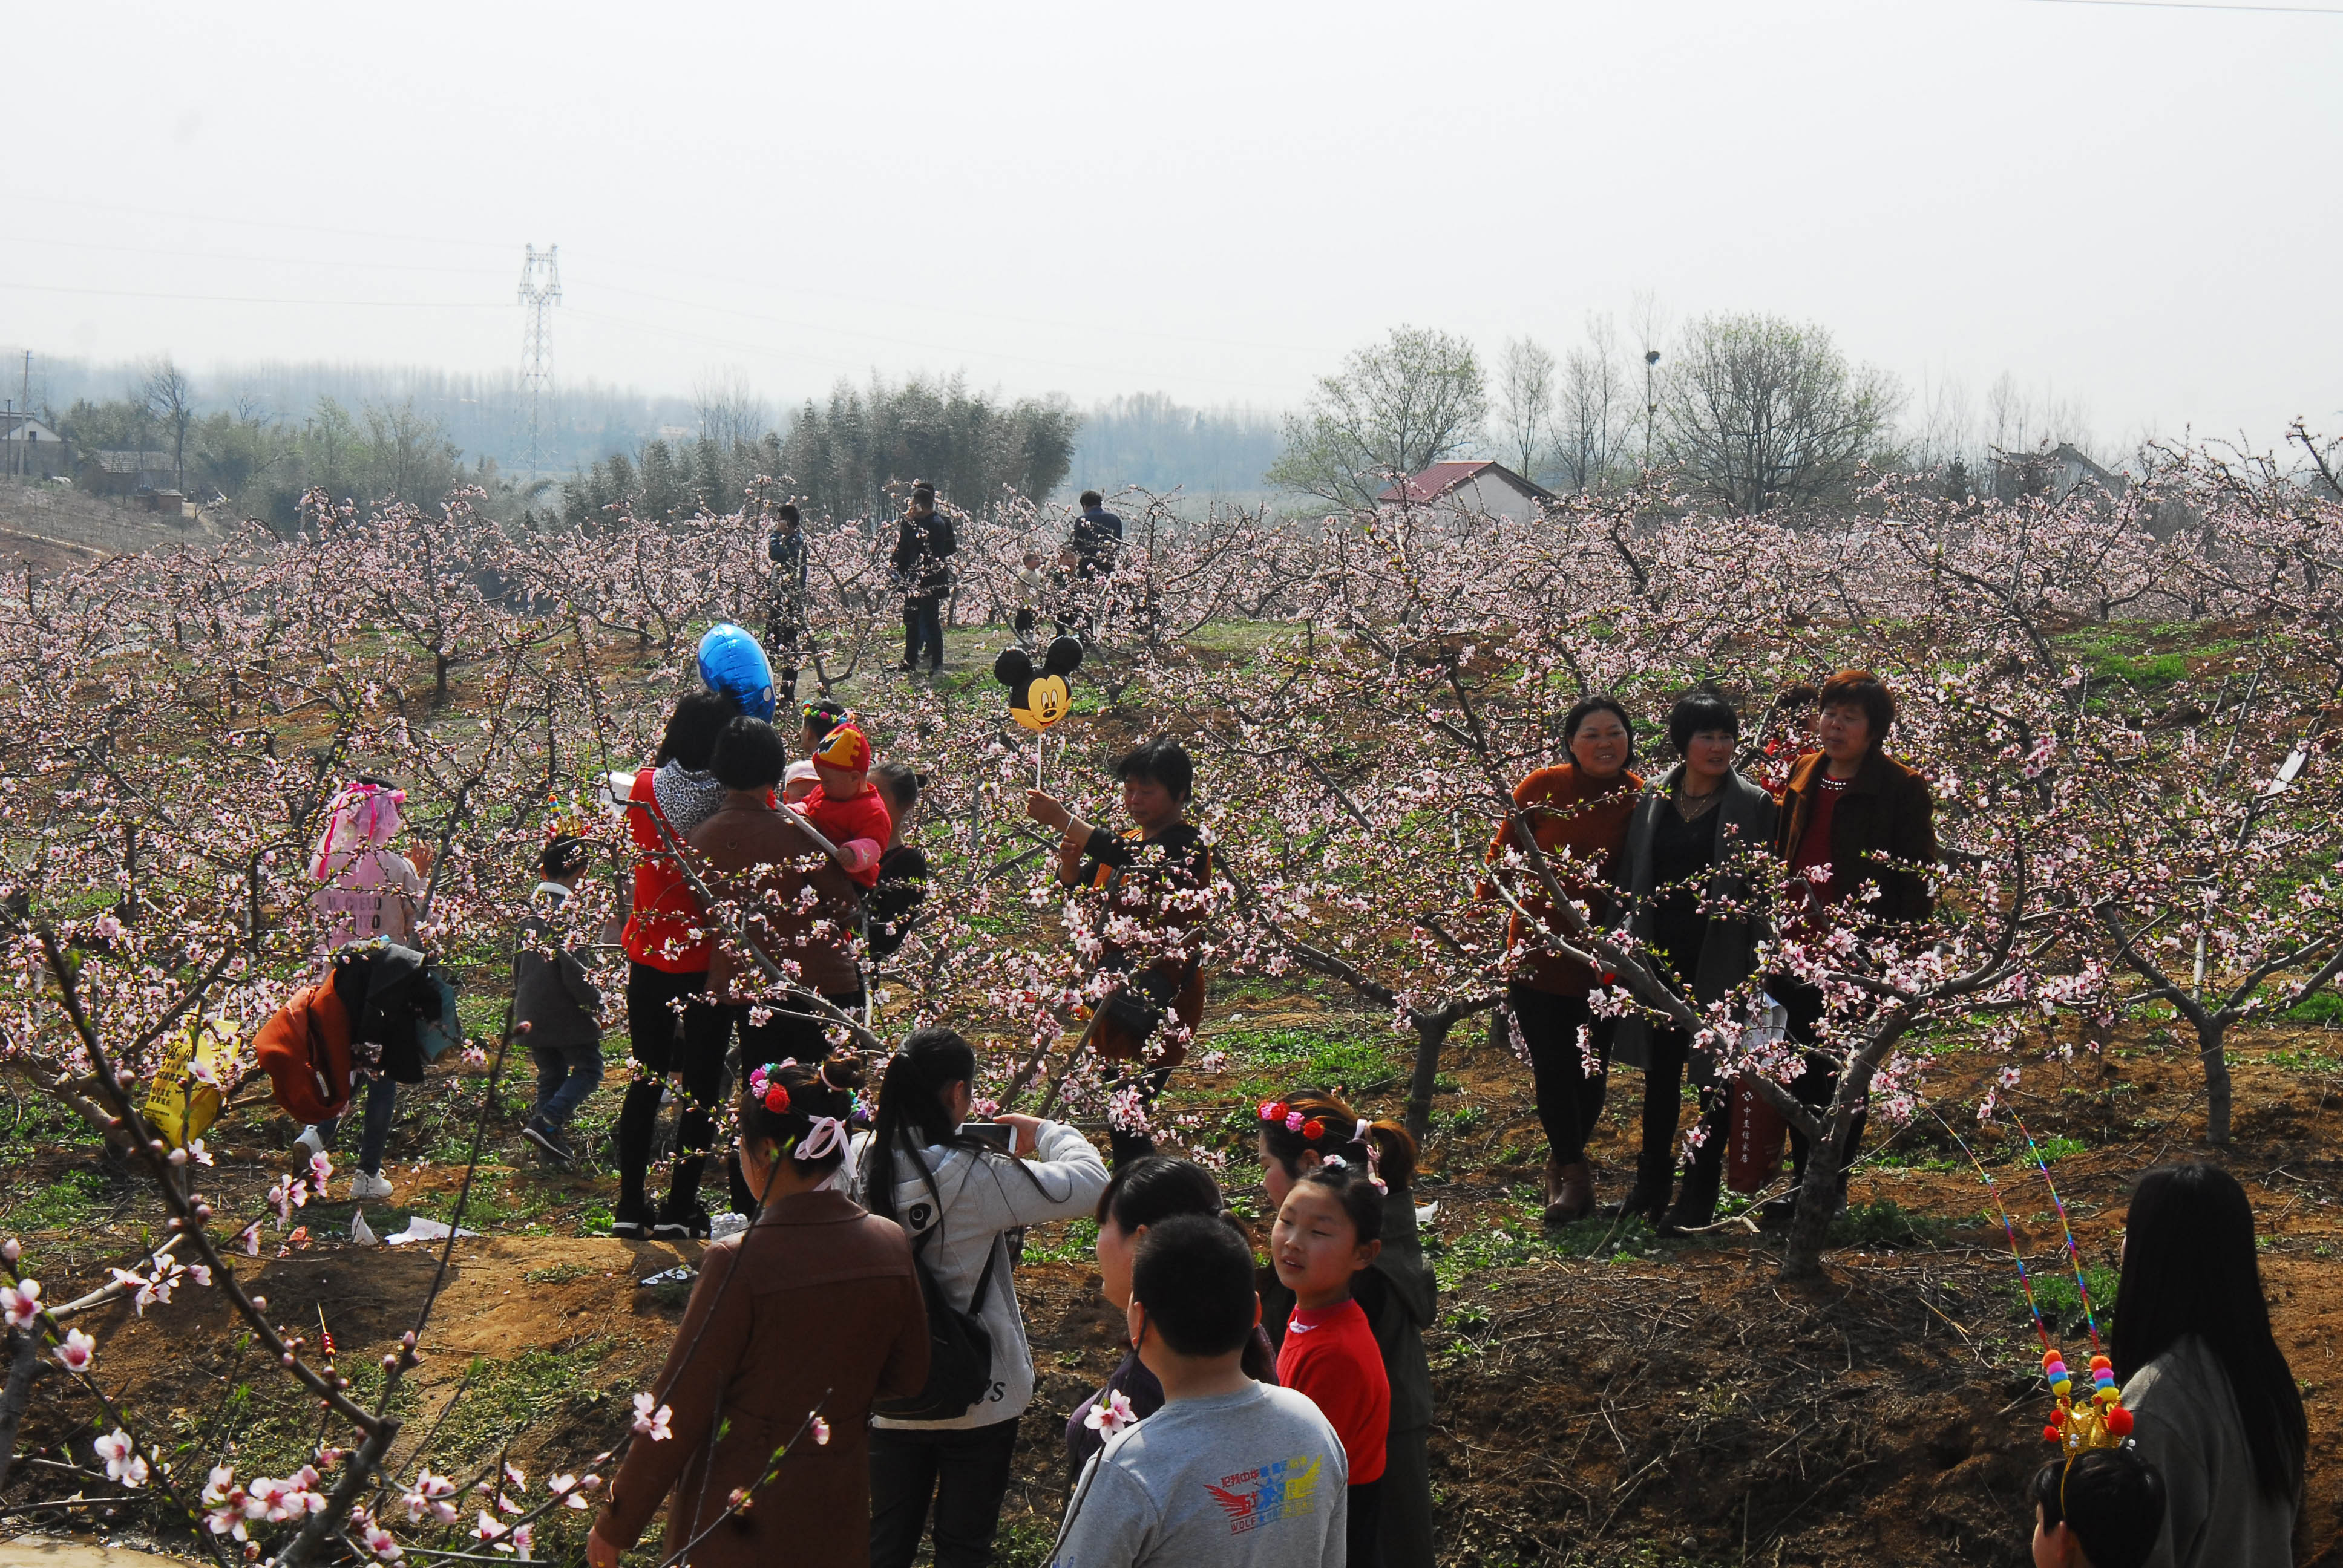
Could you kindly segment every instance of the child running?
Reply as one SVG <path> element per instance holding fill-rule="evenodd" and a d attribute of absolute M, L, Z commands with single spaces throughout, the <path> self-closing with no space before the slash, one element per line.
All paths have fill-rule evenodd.
<path fill-rule="evenodd" d="M 1382 1355 L 1365 1314 L 1352 1294 L 1353 1277 L 1373 1264 L 1380 1251 L 1383 1196 L 1366 1172 L 1338 1155 L 1326 1158 L 1294 1183 L 1281 1204 L 1272 1232 L 1272 1258 L 1279 1281 L 1295 1295 L 1277 1366 L 1280 1383 L 1310 1397 L 1334 1428 L 1348 1459 L 1346 1560 L 1351 1568 L 1381 1568 L 1378 1519 L 1390 1418 L 1391 1389 Z"/>
<path fill-rule="evenodd" d="M 840 851 L 840 862 L 851 879 L 865 892 L 877 885 L 880 858 L 892 831 L 892 820 L 880 792 L 869 779 L 872 750 L 861 730 L 851 723 L 841 723 L 824 737 L 811 759 L 820 781 L 802 801 L 791 805 Z"/>

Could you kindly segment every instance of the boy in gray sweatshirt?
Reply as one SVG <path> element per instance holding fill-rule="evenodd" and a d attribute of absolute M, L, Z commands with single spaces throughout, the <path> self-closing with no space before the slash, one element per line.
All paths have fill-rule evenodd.
<path fill-rule="evenodd" d="M 533 893 L 530 912 L 520 924 L 521 940 L 515 961 L 515 1022 L 528 1027 L 525 1037 L 538 1072 L 538 1098 L 522 1133 L 545 1158 L 566 1168 L 576 1157 L 565 1131 L 576 1111 L 602 1081 L 600 994 L 581 960 L 588 944 L 564 945 L 560 917 L 589 861 L 589 848 L 581 839 L 565 835 L 551 839 L 539 859 L 540 880 Z"/>

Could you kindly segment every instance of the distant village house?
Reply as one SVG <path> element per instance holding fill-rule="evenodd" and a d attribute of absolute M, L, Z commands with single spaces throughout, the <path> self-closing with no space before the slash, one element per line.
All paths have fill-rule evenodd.
<path fill-rule="evenodd" d="M 70 477 L 71 469 L 67 445 L 52 427 L 27 413 L 0 413 L 0 475 L 35 478 Z"/>
<path fill-rule="evenodd" d="M 1556 501 L 1554 494 L 1492 460 L 1461 460 L 1435 463 L 1401 485 L 1388 486 L 1376 498 L 1383 505 L 1438 506 L 1525 522 L 1538 518 L 1542 507 Z"/>

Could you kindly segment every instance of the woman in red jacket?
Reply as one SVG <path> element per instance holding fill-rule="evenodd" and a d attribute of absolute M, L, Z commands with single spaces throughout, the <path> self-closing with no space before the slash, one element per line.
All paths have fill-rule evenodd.
<path fill-rule="evenodd" d="M 627 995 L 631 1055 L 639 1069 L 627 1090 L 616 1131 L 622 1191 L 610 1224 L 613 1236 L 639 1240 L 656 1232 L 688 1235 L 690 1221 L 681 1215 L 664 1227 L 645 1201 L 645 1182 L 664 1080 L 683 1066 L 678 1058 L 683 1012 L 705 1005 L 710 948 L 699 901 L 671 852 L 720 805 L 725 792 L 709 769 L 718 735 L 739 709 L 729 699 L 701 689 L 678 702 L 652 764 L 637 772 L 626 807 L 630 833 L 641 854 L 635 868 L 632 905 L 621 939 L 629 960 Z"/>
<path fill-rule="evenodd" d="M 1505 1010 L 1529 1053 L 1540 1119 L 1550 1141 L 1544 1186 L 1544 1216 L 1549 1222 L 1566 1223 L 1592 1212 L 1595 1196 L 1584 1143 L 1601 1115 L 1615 1018 L 1594 1018 L 1588 1000 L 1599 979 L 1591 969 L 1547 950 L 1529 925 L 1552 920 L 1543 879 L 1529 867 L 1506 868 L 1506 859 L 1522 851 L 1515 826 L 1526 827 L 1565 894 L 1586 905 L 1598 925 L 1612 919 L 1618 865 L 1642 779 L 1626 767 L 1633 759 L 1633 724 L 1624 708 L 1611 697 L 1596 696 L 1581 700 L 1566 715 L 1563 729 L 1573 760 L 1533 772 L 1514 791 L 1515 810 L 1501 824 L 1488 854 L 1494 882 L 1520 906 L 1508 927 L 1509 983 Z M 1588 1030 L 1592 1070 L 1578 1036 Z M 1564 935 L 1557 923 L 1548 934 Z"/>

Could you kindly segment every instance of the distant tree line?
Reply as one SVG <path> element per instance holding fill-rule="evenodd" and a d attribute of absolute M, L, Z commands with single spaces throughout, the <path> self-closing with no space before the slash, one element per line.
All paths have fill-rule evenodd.
<path fill-rule="evenodd" d="M 855 518 L 894 510 L 890 490 L 923 478 L 936 485 L 941 500 L 982 514 L 1012 490 L 1024 497 L 1046 496 L 1065 479 L 1081 420 L 1062 397 L 1004 399 L 970 389 L 957 377 L 938 382 L 917 377 L 893 386 L 877 378 L 861 389 L 841 381 L 825 403 L 807 400 L 781 436 L 772 429 L 761 405 L 738 378 L 702 388 L 694 407 L 700 431 L 693 440 L 648 440 L 632 457 L 616 453 L 590 466 L 565 487 L 562 515 L 581 526 L 624 499 L 641 516 L 664 519 L 736 509 L 749 485 L 759 477 L 781 478 L 810 517 Z"/>

